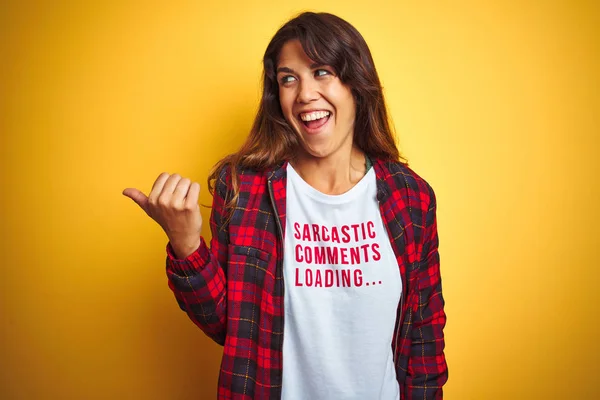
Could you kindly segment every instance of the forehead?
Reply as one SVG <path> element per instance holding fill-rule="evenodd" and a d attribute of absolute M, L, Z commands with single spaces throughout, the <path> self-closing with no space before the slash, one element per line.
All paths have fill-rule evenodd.
<path fill-rule="evenodd" d="M 302 47 L 300 41 L 296 39 L 297 40 L 291 40 L 287 42 L 283 45 L 279 55 L 278 60 L 277 67 L 285 66 L 298 65 L 307 65 L 309 66 L 315 63 L 314 60 L 310 59 Z"/>

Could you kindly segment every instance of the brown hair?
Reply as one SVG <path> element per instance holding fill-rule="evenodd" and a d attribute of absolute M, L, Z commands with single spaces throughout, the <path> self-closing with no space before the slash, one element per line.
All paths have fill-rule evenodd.
<path fill-rule="evenodd" d="M 360 33 L 348 22 L 334 15 L 327 13 L 304 12 L 286 23 L 278 30 L 268 45 L 263 58 L 263 92 L 259 108 L 249 135 L 239 151 L 224 158 L 213 167 L 208 179 L 209 191 L 213 194 L 216 181 L 222 168 L 230 167 L 233 193 L 227 204 L 227 208 L 235 206 L 239 190 L 239 169 L 249 168 L 263 171 L 291 158 L 300 144 L 296 134 L 283 115 L 279 99 L 279 90 L 276 74 L 278 58 L 283 45 L 290 40 L 299 40 L 306 54 L 315 62 L 332 67 L 342 82 L 350 87 L 356 103 L 356 116 L 353 143 L 370 157 L 393 161 L 407 162 L 399 153 L 389 121 L 381 85 L 369 48 Z"/>

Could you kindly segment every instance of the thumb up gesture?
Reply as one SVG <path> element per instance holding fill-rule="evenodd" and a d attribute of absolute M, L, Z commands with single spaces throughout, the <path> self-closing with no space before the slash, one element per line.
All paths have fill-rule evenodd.
<path fill-rule="evenodd" d="M 198 201 L 200 190 L 200 185 L 176 174 L 161 173 L 153 184 L 150 194 L 147 196 L 139 190 L 134 188 L 126 188 L 122 193 L 133 200 L 146 214 L 160 225 L 168 237 L 177 258 L 181 259 L 185 258 L 197 250 L 200 245 L 200 238 L 202 222 Z"/>

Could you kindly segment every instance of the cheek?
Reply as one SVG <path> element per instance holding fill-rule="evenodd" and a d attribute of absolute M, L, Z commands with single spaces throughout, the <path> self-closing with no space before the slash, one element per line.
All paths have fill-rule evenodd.
<path fill-rule="evenodd" d="M 351 93 L 349 93 L 347 99 L 347 107 L 348 113 L 353 122 L 354 121 L 356 114 L 356 105 L 354 97 Z"/>
<path fill-rule="evenodd" d="M 285 115 L 291 113 L 293 105 L 293 100 L 291 95 L 289 91 L 281 90 L 279 92 L 279 97 L 280 105 L 282 110 Z"/>
<path fill-rule="evenodd" d="M 340 86 L 335 85 L 328 88 L 328 101 L 333 104 L 337 111 L 337 112 L 341 117 L 353 119 L 355 112 L 355 105 L 354 98 L 351 92 L 347 88 Z"/>
<path fill-rule="evenodd" d="M 338 103 L 339 107 L 338 111 L 343 118 L 349 122 L 353 122 L 355 118 L 356 110 L 354 100 L 351 96 L 350 98 L 345 98 L 341 99 Z"/>

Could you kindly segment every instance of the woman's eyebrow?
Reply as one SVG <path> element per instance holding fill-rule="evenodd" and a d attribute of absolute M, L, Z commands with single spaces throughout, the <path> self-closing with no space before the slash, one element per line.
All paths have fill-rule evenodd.
<path fill-rule="evenodd" d="M 277 73 L 283 72 L 286 73 L 294 73 L 296 72 L 292 69 L 287 67 L 278 67 L 277 69 Z"/>
<path fill-rule="evenodd" d="M 279 73 L 281 72 L 286 73 L 294 73 L 296 72 L 292 69 L 288 67 L 278 67 L 276 72 Z M 313 69 L 325 66 L 325 64 L 319 63 L 314 63 L 310 65 L 310 69 Z"/>

